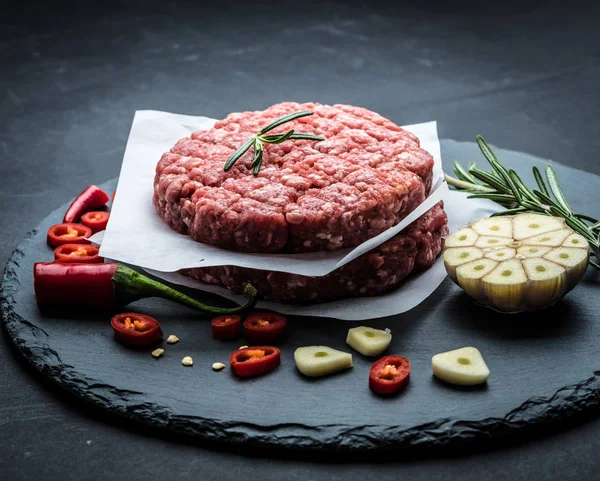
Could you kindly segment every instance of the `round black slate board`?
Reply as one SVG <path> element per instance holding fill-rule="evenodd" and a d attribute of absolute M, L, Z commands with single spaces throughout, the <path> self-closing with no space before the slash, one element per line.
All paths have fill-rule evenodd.
<path fill-rule="evenodd" d="M 188 309 L 158 300 L 143 300 L 126 309 L 150 314 L 160 319 L 165 335 L 176 334 L 182 342 L 165 346 L 165 356 L 157 361 L 150 356 L 151 349 L 133 350 L 114 343 L 109 322 L 112 312 L 39 310 L 35 303 L 32 284 L 33 262 L 51 260 L 52 254 L 45 242 L 46 228 L 62 219 L 66 204 L 44 219 L 15 250 L 7 266 L 2 285 L 2 318 L 7 332 L 25 358 L 48 377 L 77 396 L 114 413 L 173 432 L 195 436 L 204 440 L 259 447 L 362 452 L 449 446 L 456 443 L 479 442 L 495 437 L 526 433 L 600 405 L 600 382 L 597 376 L 600 342 L 598 276 L 590 269 L 581 284 L 553 309 L 536 314 L 502 315 L 475 305 L 447 279 L 428 300 L 405 314 L 365 323 L 376 328 L 392 328 L 393 340 L 389 352 L 405 355 L 412 363 L 411 383 L 403 393 L 389 400 L 372 395 L 366 386 L 371 361 L 354 352 L 354 368 L 325 379 L 305 379 L 295 370 L 292 351 L 301 345 L 322 344 L 349 351 L 344 341 L 348 328 L 359 324 L 333 320 L 291 318 L 289 338 L 282 345 L 282 364 L 275 372 L 260 378 L 241 381 L 226 371 L 215 373 L 210 369 L 213 361 L 227 362 L 228 354 L 246 341 L 220 342 L 211 340 L 209 320 Z M 492 372 L 488 384 L 477 388 L 458 388 L 441 383 L 431 376 L 431 358 L 435 353 L 473 344 L 481 350 Z M 599 177 L 561 166 L 555 167 L 575 210 L 597 215 Z M 476 144 L 442 141 L 442 154 L 448 171 L 454 159 L 483 163 Z M 497 149 L 501 162 L 520 171 L 528 182 L 531 165 L 543 166 L 544 161 L 533 156 Z M 188 354 L 194 358 L 194 367 L 183 367 L 180 360 Z M 102 185 L 109 191 L 115 188 L 115 180 Z"/>

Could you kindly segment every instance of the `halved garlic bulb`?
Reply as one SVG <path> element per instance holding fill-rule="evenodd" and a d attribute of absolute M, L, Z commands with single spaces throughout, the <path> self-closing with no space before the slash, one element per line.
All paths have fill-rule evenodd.
<path fill-rule="evenodd" d="M 568 228 L 564 219 L 537 214 L 521 214 L 514 216 L 494 217 L 477 220 L 447 237 L 444 258 L 445 267 L 452 280 L 478 302 L 504 312 L 514 312 L 538 310 L 552 305 L 575 287 L 585 272 L 589 259 L 589 245 L 585 238 Z"/>

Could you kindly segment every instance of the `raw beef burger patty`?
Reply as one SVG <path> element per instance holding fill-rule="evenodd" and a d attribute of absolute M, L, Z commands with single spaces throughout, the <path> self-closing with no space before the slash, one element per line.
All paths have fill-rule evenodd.
<path fill-rule="evenodd" d="M 337 249 L 355 246 L 395 225 L 423 201 L 431 186 L 433 162 L 432 156 L 420 147 L 417 137 L 377 114 L 362 108 L 344 105 L 329 106 L 311 103 L 281 103 L 262 111 L 230 114 L 209 130 L 197 132 L 181 140 L 158 161 L 154 185 L 154 206 L 172 229 L 188 234 L 197 241 L 227 249 L 250 252 L 302 252 Z M 323 136 L 325 141 L 288 140 L 281 144 L 265 144 L 263 165 L 257 177 L 253 176 L 250 166 L 253 156 L 251 148 L 227 173 L 222 169 L 230 155 L 260 129 L 279 117 L 300 110 L 310 110 L 315 114 L 283 125 L 268 133 L 281 133 L 290 130 Z"/>
<path fill-rule="evenodd" d="M 443 208 L 443 203 L 439 203 L 424 215 L 399 234 L 378 247 L 325 276 L 317 278 L 285 273 L 251 269 L 233 266 L 226 266 L 190 269 L 182 272 L 206 283 L 222 285 L 235 292 L 242 292 L 246 283 L 250 282 L 257 290 L 260 297 L 276 301 L 298 302 L 303 301 L 325 301 L 354 296 L 371 296 L 381 294 L 394 288 L 410 273 L 424 270 L 431 266 L 443 248 L 443 238 L 448 234 L 447 217 Z"/>

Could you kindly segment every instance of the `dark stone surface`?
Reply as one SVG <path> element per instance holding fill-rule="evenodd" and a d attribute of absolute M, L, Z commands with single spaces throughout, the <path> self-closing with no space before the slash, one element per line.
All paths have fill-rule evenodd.
<path fill-rule="evenodd" d="M 219 117 L 233 110 L 260 108 L 287 99 L 353 103 L 375 110 L 400 123 L 437 119 L 443 137 L 471 141 L 478 132 L 496 144 L 553 159 L 600 174 L 597 114 L 600 108 L 600 32 L 596 26 L 600 5 L 589 2 L 418 2 L 410 6 L 379 1 L 336 1 L 278 2 L 278 8 L 263 4 L 166 0 L 153 6 L 148 2 L 10 2 L 2 11 L 0 35 L 0 204 L 3 232 L 0 244 L 0 257 L 4 262 L 35 223 L 91 182 L 101 182 L 116 177 L 134 110 L 148 108 Z M 236 454 L 214 450 L 211 442 L 201 446 L 186 438 L 185 443 L 98 410 L 57 388 L 24 362 L 4 332 L 0 360 L 0 478 L 9 480 L 154 479 L 356 480 L 375 477 L 379 480 L 466 480 L 597 479 L 600 419 L 587 416 L 558 425 L 531 443 L 494 443 L 491 453 L 469 449 L 445 450 L 443 458 L 398 460 L 390 455 L 386 464 L 359 463 L 356 454 L 333 461 L 327 454 L 317 463 L 300 459 L 249 458 L 251 446 L 246 445 Z"/>
<path fill-rule="evenodd" d="M 158 428 L 226 446 L 251 445 L 257 449 L 370 454 L 434 449 L 437 454 L 447 447 L 468 446 L 517 434 L 523 438 L 545 426 L 600 407 L 600 381 L 596 354 L 600 349 L 600 326 L 595 322 L 598 305 L 596 272 L 590 271 L 580 286 L 550 311 L 506 316 L 474 305 L 460 290 L 447 280 L 425 303 L 404 314 L 365 323 L 376 328 L 391 328 L 394 336 L 388 352 L 405 355 L 412 363 L 411 384 L 397 399 L 383 399 L 371 394 L 366 385 L 371 360 L 354 353 L 354 369 L 329 378 L 307 380 L 297 373 L 293 360 L 294 348 L 305 345 L 323 344 L 349 351 L 344 342 L 349 323 L 343 321 L 301 318 L 291 319 L 289 339 L 282 344 L 282 366 L 266 377 L 241 381 L 226 372 L 216 373 L 210 369 L 214 361 L 227 361 L 228 356 L 244 339 L 223 343 L 211 340 L 209 318 L 162 301 L 140 301 L 130 308 L 158 317 L 166 336 L 174 332 L 182 341 L 165 347 L 165 356 L 158 361 L 150 357 L 151 348 L 129 349 L 114 343 L 108 321 L 112 313 L 48 309 L 41 313 L 33 299 L 32 263 L 52 257 L 44 240 L 49 226 L 60 221 L 68 203 L 43 220 L 15 251 L 6 268 L 2 288 L 2 316 L 9 336 L 23 355 L 35 367 L 72 394 L 107 411 Z M 432 378 L 430 365 L 432 354 L 472 344 L 481 350 L 493 374 L 486 385 L 474 388 L 450 387 Z M 562 166 L 555 166 L 559 177 L 565 186 L 577 186 L 582 195 L 574 198 L 573 209 L 588 213 L 600 197 L 596 191 L 600 177 Z M 519 168 L 526 180 L 533 164 L 543 168 L 544 161 L 525 154 L 496 150 L 506 167 Z M 442 141 L 443 159 L 478 159 L 476 144 Z M 184 368 L 180 362 L 185 354 L 194 357 L 194 368 Z M 107 191 L 115 189 L 116 181 L 102 185 Z"/>

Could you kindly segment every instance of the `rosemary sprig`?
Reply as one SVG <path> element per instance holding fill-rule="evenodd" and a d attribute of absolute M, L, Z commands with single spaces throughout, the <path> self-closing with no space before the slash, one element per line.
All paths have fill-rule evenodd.
<path fill-rule="evenodd" d="M 538 168 L 534 166 L 533 173 L 538 189 L 530 189 L 514 170 L 505 168 L 498 160 L 490 147 L 482 136 L 477 136 L 477 142 L 481 151 L 492 167 L 492 171 L 488 172 L 478 168 L 474 163 L 470 163 L 467 169 L 463 168 L 457 161 L 454 165 L 454 172 L 457 178 L 444 174 L 447 182 L 459 190 L 471 193 L 467 198 L 486 198 L 497 202 L 507 210 L 492 215 L 511 215 L 526 212 L 530 212 L 561 217 L 565 219 L 567 225 L 587 239 L 596 258 L 600 258 L 600 221 L 590 216 L 573 212 L 561 188 L 555 171 L 551 165 L 547 165 L 545 171 L 546 181 Z M 600 270 L 600 262 L 590 259 L 590 264 Z"/>
<path fill-rule="evenodd" d="M 253 175 L 257 176 L 260 170 L 263 159 L 264 143 L 274 144 L 279 144 L 289 139 L 296 140 L 310 140 L 321 141 L 325 138 L 316 135 L 305 133 L 297 133 L 292 129 L 285 133 L 281 134 L 272 134 L 264 135 L 268 132 L 283 124 L 302 117 L 313 115 L 312 111 L 299 111 L 284 116 L 274 121 L 263 128 L 249 139 L 229 157 L 224 166 L 224 170 L 227 171 L 253 146 L 253 160 L 251 166 L 253 170 Z"/>

